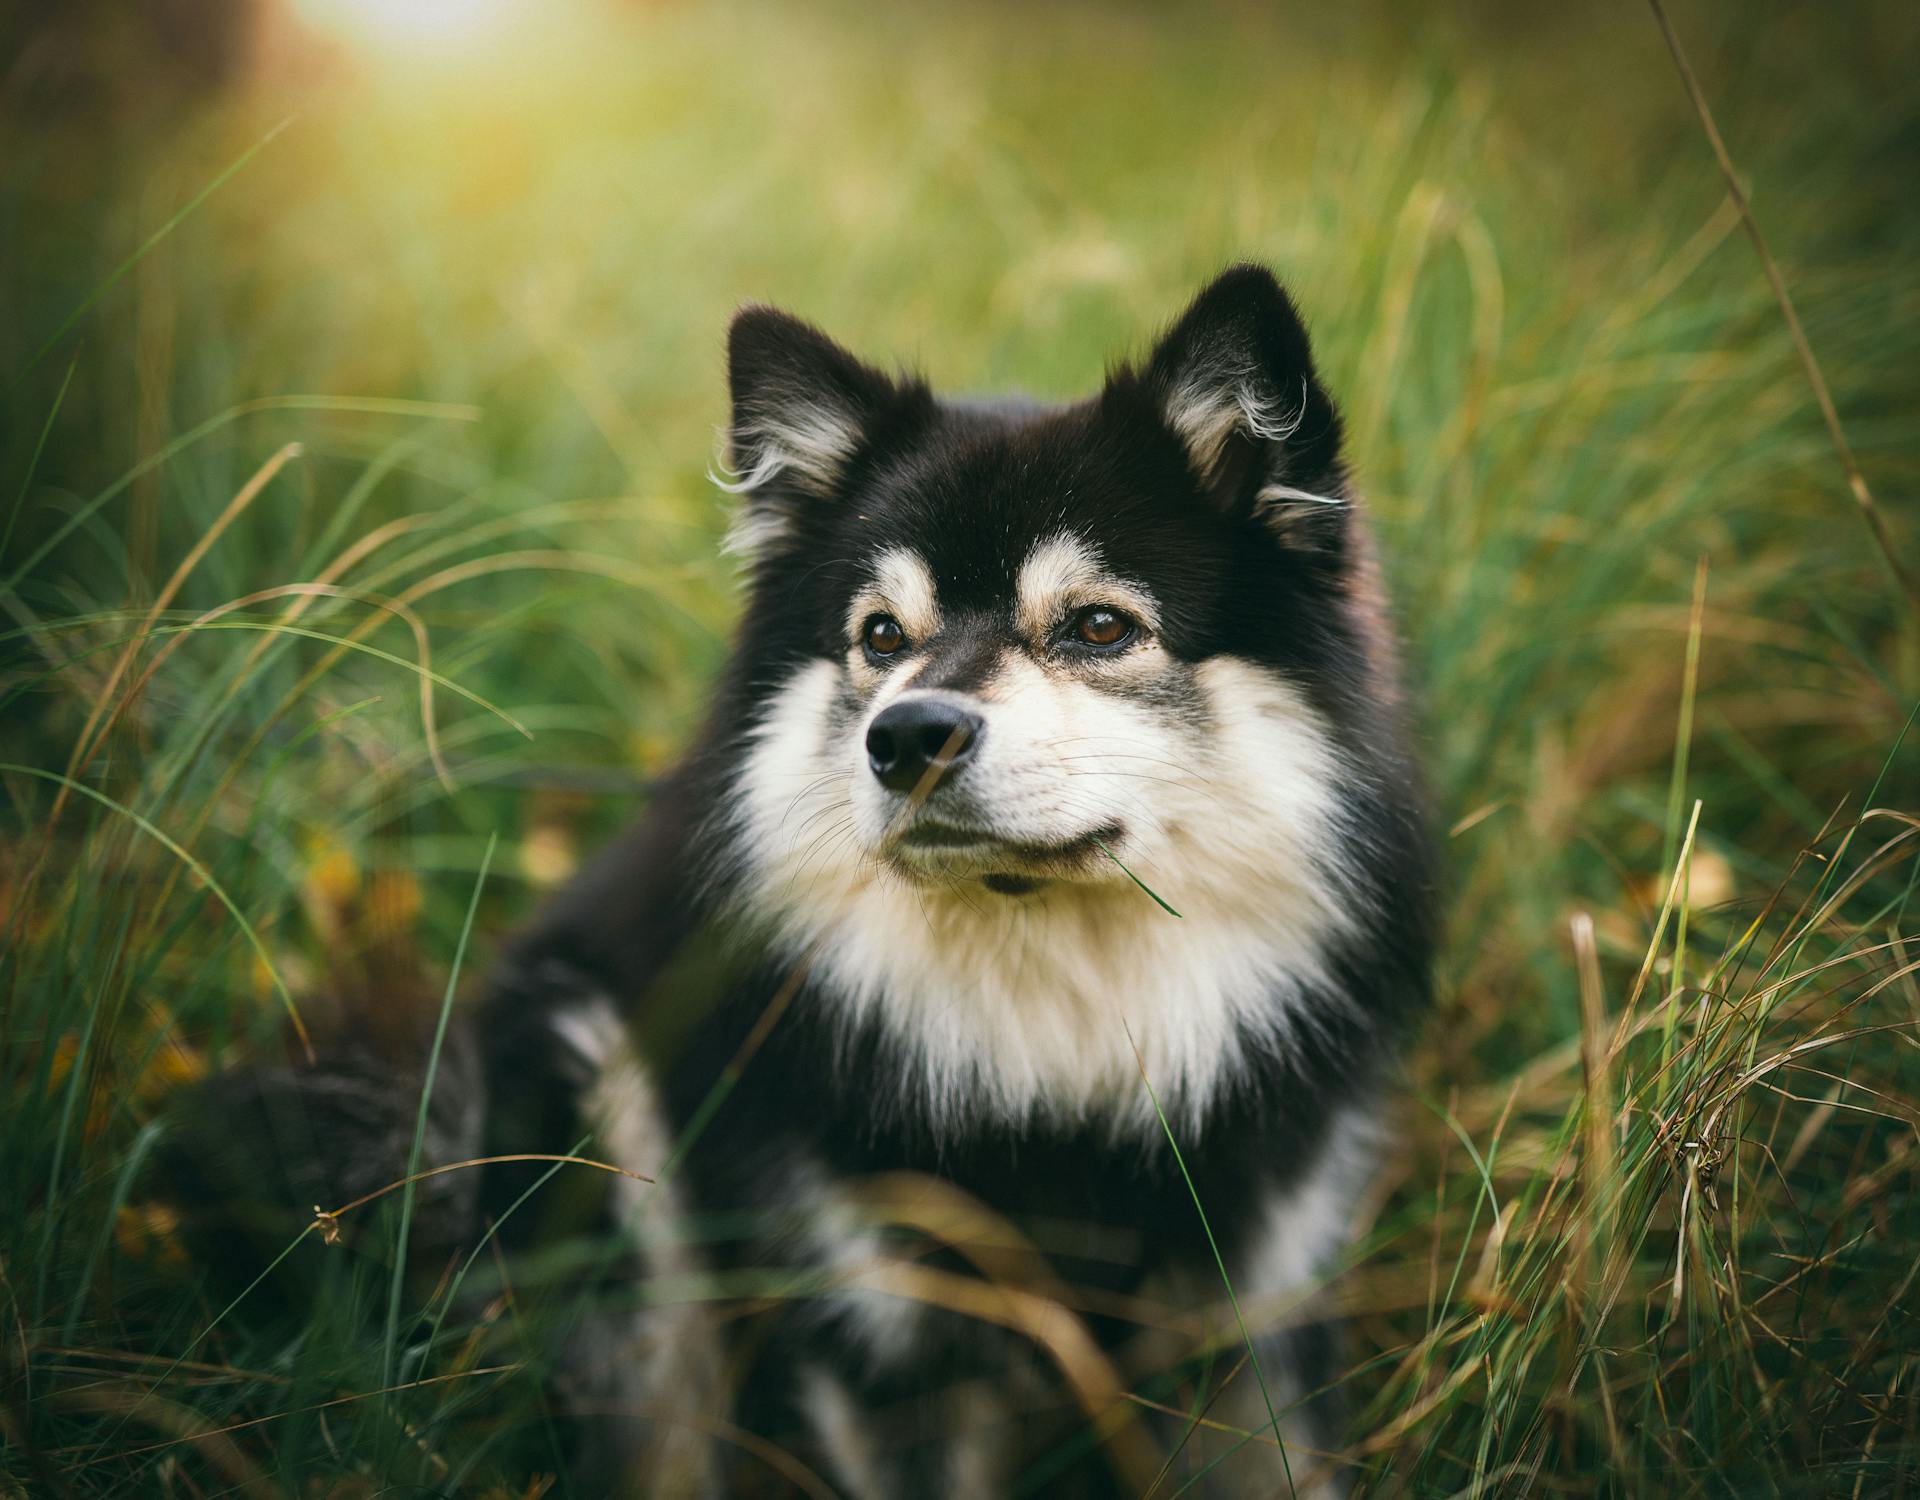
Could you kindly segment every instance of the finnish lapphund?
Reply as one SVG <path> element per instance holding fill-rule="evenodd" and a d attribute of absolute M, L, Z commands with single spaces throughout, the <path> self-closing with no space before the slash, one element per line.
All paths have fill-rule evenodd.
<path fill-rule="evenodd" d="M 1243 264 L 1211 282 L 1146 357 L 1075 403 L 950 399 L 863 362 L 802 320 L 755 305 L 731 324 L 725 485 L 749 587 L 736 647 L 698 742 L 640 819 L 508 947 L 477 1004 L 462 1007 L 436 1082 L 423 1161 L 577 1151 L 654 1180 L 512 1162 L 423 1181 L 414 1246 L 469 1244 L 490 1223 L 524 1260 L 517 1295 L 559 1305 L 548 1381 L 574 1495 L 839 1494 L 855 1498 L 1340 1493 L 1337 1332 L 1312 1290 L 1342 1247 L 1380 1143 L 1396 1052 L 1427 999 L 1434 916 L 1425 810 L 1375 557 L 1301 317 L 1267 270 Z M 313 1068 L 235 1076 L 214 1090 L 230 1135 L 281 1143 L 300 1207 L 402 1174 L 419 1087 L 347 1051 Z"/>

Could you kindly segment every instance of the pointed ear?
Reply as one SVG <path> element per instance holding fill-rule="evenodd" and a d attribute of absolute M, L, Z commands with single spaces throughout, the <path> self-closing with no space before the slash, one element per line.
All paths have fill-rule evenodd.
<path fill-rule="evenodd" d="M 788 532 L 796 506 L 834 494 L 851 462 L 904 393 L 896 383 L 858 359 L 812 325 L 770 307 L 750 306 L 737 313 L 729 330 L 728 363 L 732 411 L 728 434 L 729 477 L 714 476 L 722 487 L 744 498 L 731 546 L 752 556 Z"/>
<path fill-rule="evenodd" d="M 1340 452 L 1340 419 L 1314 371 L 1306 330 L 1290 299 L 1267 269 L 1245 263 L 1229 270 L 1204 289 L 1156 348 L 1140 377 L 1165 426 L 1182 442 L 1192 472 L 1215 502 L 1230 512 L 1256 515 L 1290 543 L 1322 546 L 1342 531 L 1349 490 Z"/>

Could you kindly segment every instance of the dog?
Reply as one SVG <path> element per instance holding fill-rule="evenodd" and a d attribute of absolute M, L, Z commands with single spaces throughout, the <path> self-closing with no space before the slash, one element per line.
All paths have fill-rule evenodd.
<path fill-rule="evenodd" d="M 1332 399 L 1318 377 L 1301 315 L 1267 269 L 1241 264 L 1210 283 L 1141 361 L 1113 368 L 1094 397 L 1066 404 L 939 398 L 917 377 L 884 373 L 786 312 L 748 306 L 731 323 L 725 472 L 748 593 L 736 645 L 697 743 L 640 820 L 509 944 L 477 1007 L 462 1012 L 437 1083 L 425 1156 L 580 1152 L 653 1181 L 512 1162 L 432 1183 L 434 1236 L 451 1243 L 512 1219 L 515 1248 L 569 1237 L 606 1248 L 565 1282 L 579 1313 L 556 1339 L 551 1380 L 576 1494 L 786 1494 L 771 1448 L 838 1493 L 862 1497 L 1197 1493 L 1340 1493 L 1337 1335 L 1311 1290 L 1341 1250 L 1379 1145 L 1396 1057 L 1428 999 L 1435 902 L 1426 811 L 1388 610 Z M 400 1176 L 419 1094 L 338 1064 L 236 1083 L 219 1107 L 283 1121 L 293 1100 L 360 1185 Z"/>

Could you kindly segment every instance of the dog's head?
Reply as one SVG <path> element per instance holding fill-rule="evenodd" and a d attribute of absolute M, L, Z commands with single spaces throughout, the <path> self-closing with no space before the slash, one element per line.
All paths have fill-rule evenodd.
<path fill-rule="evenodd" d="M 1373 666 L 1355 595 L 1362 566 L 1340 452 L 1340 420 L 1314 369 L 1305 330 L 1289 299 L 1267 271 L 1243 265 L 1209 285 L 1142 364 L 1115 370 L 1097 397 L 1064 407 L 938 401 L 921 382 L 872 369 L 809 325 L 769 308 L 746 309 L 732 325 L 730 463 L 742 504 L 734 544 L 749 557 L 753 587 L 739 658 L 748 719 L 740 802 L 765 878 L 849 888 L 892 880 L 978 902 L 1127 886 L 1129 869 L 1175 904 L 1191 894 L 1185 866 L 1203 861 L 1230 886 L 1249 861 L 1264 866 L 1324 840 L 1341 709 Z"/>

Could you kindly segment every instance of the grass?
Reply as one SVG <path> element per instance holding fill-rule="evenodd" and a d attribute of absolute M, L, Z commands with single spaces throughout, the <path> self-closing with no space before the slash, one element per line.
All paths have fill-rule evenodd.
<path fill-rule="evenodd" d="M 1351 1452 L 1369 1494 L 1920 1494 L 1919 1065 L 1920 629 L 1857 506 L 1804 366 L 1651 13 L 1483 6 L 1411 24 L 1397 7 L 948 7 L 935 14 L 704 5 L 627 9 L 580 0 L 504 50 L 322 51 L 264 19 L 253 60 L 210 89 L 117 13 L 53 30 L 8 73 L 0 244 L 0 571 L 0 1490 L 81 1495 L 525 1490 L 512 1465 L 543 1430 L 525 1283 L 476 1308 L 393 1276 L 390 1235 L 332 1247 L 296 1204 L 274 1249 L 313 1293 L 291 1316 L 267 1279 L 238 1299 L 188 1254 L 146 1174 L 180 1089 L 216 1064 L 289 1046 L 281 991 L 321 1037 L 378 997 L 395 1032 L 434 1028 L 471 918 L 470 970 L 589 847 L 631 815 L 698 717 L 733 611 L 723 497 L 703 479 L 722 405 L 719 331 L 740 299 L 788 303 L 877 355 L 922 361 L 947 386 L 1078 392 L 1228 258 L 1271 260 L 1309 308 L 1394 578 L 1450 855 L 1449 933 L 1436 1012 L 1408 1066 L 1408 1107 L 1354 1252 L 1326 1289 L 1354 1325 Z M 1686 0 L 1670 11 L 1896 552 L 1915 565 L 1920 329 L 1920 34 L 1903 6 L 1768 11 Z M 1205 1375 L 1237 1358 L 1229 1318 L 1139 1403 L 1171 1404 L 1219 1442 L 1272 1442 L 1207 1417 Z M 1241 1302 L 1255 1329 L 1294 1310 Z M 1155 1495 L 1193 1481 L 1184 1454 Z"/>

